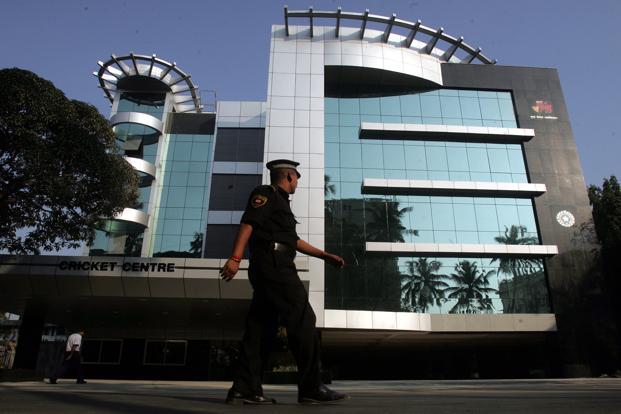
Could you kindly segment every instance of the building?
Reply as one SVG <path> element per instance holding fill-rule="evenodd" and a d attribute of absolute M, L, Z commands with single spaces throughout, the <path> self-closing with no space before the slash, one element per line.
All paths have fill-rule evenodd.
<path fill-rule="evenodd" d="M 577 231 L 591 216 L 585 185 L 556 69 L 500 66 L 458 38 L 415 22 L 363 13 L 284 10 L 284 23 L 272 26 L 267 102 L 219 102 L 215 111 L 203 111 L 197 86 L 179 67 L 155 56 L 130 54 L 99 63 L 98 82 L 112 104 L 111 120 L 128 161 L 141 175 L 141 202 L 104 224 L 88 257 L 2 257 L 2 304 L 23 316 L 16 365 L 33 368 L 44 323 L 88 329 L 85 357 L 91 376 L 227 379 L 251 293 L 244 269 L 230 284 L 220 281 L 217 271 L 229 255 L 235 231 L 252 187 L 268 181 L 265 161 L 288 157 L 299 161 L 302 178 L 292 202 L 300 236 L 311 243 L 342 255 L 349 265 L 341 272 L 325 266 L 320 260 L 301 256 L 295 260 L 321 327 L 325 366 L 336 378 L 506 377 L 542 375 L 588 375 L 588 362 L 576 337 L 577 318 L 571 307 L 574 288 L 589 276 L 589 248 Z M 280 354 L 273 363 L 278 369 L 287 370 L 287 358 Z M 315 26 L 316 17 L 331 24 Z"/>

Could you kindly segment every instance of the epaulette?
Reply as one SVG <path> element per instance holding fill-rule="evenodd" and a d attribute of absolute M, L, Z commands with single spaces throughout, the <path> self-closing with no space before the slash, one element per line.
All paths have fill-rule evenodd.
<path fill-rule="evenodd" d="M 276 187 L 273 185 L 260 185 L 256 187 L 254 191 L 258 191 L 263 190 L 265 191 L 270 190 L 274 193 L 278 192 L 277 191 Z"/>

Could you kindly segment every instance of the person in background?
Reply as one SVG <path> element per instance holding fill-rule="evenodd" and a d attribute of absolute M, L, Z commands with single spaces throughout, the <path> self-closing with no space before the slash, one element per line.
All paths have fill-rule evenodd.
<path fill-rule="evenodd" d="M 85 334 L 85 330 L 81 328 L 78 332 L 70 335 L 67 340 L 63 360 L 53 377 L 49 377 L 49 384 L 56 384 L 58 378 L 62 378 L 69 372 L 75 372 L 77 380 L 76 381 L 77 384 L 86 384 L 83 373 L 81 361 L 81 349 L 82 339 Z"/>

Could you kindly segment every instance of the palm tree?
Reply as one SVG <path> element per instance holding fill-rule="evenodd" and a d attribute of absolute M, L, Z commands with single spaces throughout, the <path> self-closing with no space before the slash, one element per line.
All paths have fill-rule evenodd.
<path fill-rule="evenodd" d="M 511 302 L 507 310 L 510 312 L 514 312 L 517 306 L 516 301 L 518 285 L 525 276 L 542 270 L 540 261 L 530 259 L 515 257 L 505 257 L 501 258 L 494 258 L 491 263 L 498 261 L 499 265 L 499 271 L 508 275 L 512 276 L 513 282 L 512 297 Z M 527 232 L 527 227 L 520 225 L 511 225 L 510 229 L 505 226 L 504 236 L 500 236 L 494 237 L 497 243 L 509 245 L 536 245 L 539 241 L 537 237 L 526 236 Z"/>
<path fill-rule="evenodd" d="M 203 240 L 203 233 L 195 232 L 194 234 L 194 238 L 190 243 L 190 247 L 189 252 L 193 254 L 194 257 L 200 257 L 202 252 Z"/>
<path fill-rule="evenodd" d="M 449 285 L 443 281 L 448 276 L 436 273 L 441 267 L 441 262 L 433 260 L 429 261 L 425 258 L 418 258 L 420 259 L 406 262 L 409 274 L 406 275 L 402 274 L 401 291 L 401 296 L 403 308 L 409 311 L 425 313 L 430 306 L 435 305 L 440 306 L 442 298 L 444 297 L 443 292 Z"/>
<path fill-rule="evenodd" d="M 336 193 L 336 185 L 332 183 L 331 184 L 331 179 L 329 175 L 324 175 L 324 196 L 333 195 L 337 194 Z"/>
<path fill-rule="evenodd" d="M 444 293 L 450 292 L 446 298 L 458 300 L 449 313 L 477 313 L 482 311 L 489 312 L 493 311 L 493 306 L 489 294 L 497 292 L 496 289 L 489 287 L 490 282 L 488 278 L 494 275 L 496 271 L 481 272 L 478 270 L 476 262 L 471 262 L 467 260 L 463 260 L 455 266 L 455 272 L 448 276 L 457 286 L 445 288 Z"/>
<path fill-rule="evenodd" d="M 403 235 L 406 230 L 409 233 L 418 234 L 417 230 L 408 230 L 402 224 L 403 215 L 412 211 L 412 207 L 399 208 L 399 202 L 381 201 L 374 201 L 367 204 L 365 211 L 367 216 L 366 233 L 366 241 L 396 242 L 405 242 Z"/>

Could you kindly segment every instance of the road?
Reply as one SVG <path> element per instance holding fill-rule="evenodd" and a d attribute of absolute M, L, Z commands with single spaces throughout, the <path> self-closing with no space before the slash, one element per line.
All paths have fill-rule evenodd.
<path fill-rule="evenodd" d="M 608 414 L 621 413 L 621 378 L 600 378 L 596 379 L 429 381 L 337 381 L 331 385 L 334 389 L 349 393 L 352 398 L 337 404 L 318 406 L 304 406 L 297 404 L 296 387 L 289 385 L 265 385 L 265 394 L 278 399 L 278 405 L 257 407 L 225 405 L 223 400 L 230 383 L 218 382 L 117 381 L 109 380 L 90 380 L 86 385 L 78 385 L 68 380 L 60 380 L 57 385 L 33 382 L 0 383 L 0 412 L 4 414 L 59 413 L 63 414 L 108 413 L 146 414 L 161 413 L 179 414 L 184 413 L 295 413 L 300 412 L 368 414 L 393 413 L 471 413 L 475 414 L 544 413 L 604 413 Z"/>

